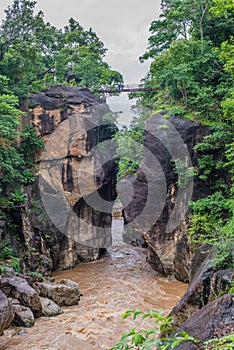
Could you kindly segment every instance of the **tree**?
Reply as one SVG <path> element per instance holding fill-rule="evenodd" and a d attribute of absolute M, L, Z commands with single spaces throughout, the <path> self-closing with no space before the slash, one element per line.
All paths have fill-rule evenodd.
<path fill-rule="evenodd" d="M 103 85 L 110 85 L 122 80 L 121 74 L 116 71 L 111 70 L 109 66 L 104 60 L 104 56 L 107 51 L 95 32 L 91 29 L 85 30 L 75 19 L 71 18 L 63 30 L 57 29 L 49 23 L 44 22 L 44 15 L 41 11 L 34 15 L 35 6 L 36 2 L 27 0 L 15 0 L 14 3 L 5 10 L 6 17 L 0 28 L 1 39 L 0 40 L 0 74 L 5 74 L 8 78 L 11 91 L 17 95 L 21 100 L 30 93 L 42 90 L 56 83 L 67 84 L 72 84 L 94 88 L 99 88 Z"/>

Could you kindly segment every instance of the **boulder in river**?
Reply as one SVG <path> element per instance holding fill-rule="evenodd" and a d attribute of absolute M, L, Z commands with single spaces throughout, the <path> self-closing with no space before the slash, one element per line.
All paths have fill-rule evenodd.
<path fill-rule="evenodd" d="M 69 306 L 78 304 L 78 303 L 80 299 L 80 293 L 78 289 L 78 285 L 70 280 L 70 284 L 69 286 L 69 282 L 63 283 L 56 283 L 54 284 L 45 282 L 39 283 L 35 283 L 35 288 L 41 296 L 47 298 L 51 299 L 57 304 L 60 306 Z"/>
<path fill-rule="evenodd" d="M 40 297 L 41 301 L 42 309 L 42 316 L 49 317 L 55 316 L 59 315 L 63 313 L 63 310 L 52 300 L 48 298 Z"/>
<path fill-rule="evenodd" d="M 28 327 L 28 328 L 33 326 L 35 322 L 34 316 L 30 308 L 22 305 L 14 305 L 14 306 L 15 315 L 14 322 L 17 326 Z"/>
<path fill-rule="evenodd" d="M 18 299 L 19 300 L 21 305 L 25 306 L 30 308 L 33 313 L 35 317 L 40 317 L 42 312 L 42 309 L 39 294 L 29 285 L 25 279 L 20 277 L 14 276 L 2 275 L 1 277 L 0 284 L 0 288 L 5 295 L 14 299 Z"/>

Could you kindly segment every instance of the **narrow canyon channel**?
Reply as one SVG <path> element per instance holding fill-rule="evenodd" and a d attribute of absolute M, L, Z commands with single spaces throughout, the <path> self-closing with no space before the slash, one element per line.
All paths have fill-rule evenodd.
<path fill-rule="evenodd" d="M 167 314 L 185 292 L 187 285 L 174 280 L 169 280 L 158 275 L 146 261 L 146 249 L 123 243 L 122 238 L 122 220 L 113 220 L 113 245 L 108 249 L 107 254 L 97 261 L 86 263 L 81 263 L 72 270 L 58 271 L 53 274 L 56 280 L 69 279 L 78 282 L 82 294 L 79 305 L 63 308 L 64 313 L 58 317 L 37 319 L 33 328 L 11 328 L 6 330 L 0 341 L 0 350 L 24 350 L 28 349 L 35 350 L 47 349 L 60 350 L 107 350 L 119 340 L 122 333 L 132 328 L 136 323 L 129 318 L 123 323 L 121 316 L 127 309 L 139 309 L 143 311 L 152 310 L 164 310 Z"/>

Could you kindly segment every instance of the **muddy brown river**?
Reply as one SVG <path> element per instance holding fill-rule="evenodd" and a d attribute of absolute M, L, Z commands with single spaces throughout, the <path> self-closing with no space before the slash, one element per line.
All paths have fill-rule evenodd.
<path fill-rule="evenodd" d="M 128 319 L 123 323 L 120 316 L 128 309 L 139 309 L 143 311 L 152 310 L 163 310 L 168 313 L 184 293 L 187 288 L 186 284 L 169 280 L 158 275 L 149 265 L 146 261 L 146 249 L 136 247 L 122 242 L 121 221 L 115 221 L 113 232 L 114 240 L 106 255 L 98 261 L 80 264 L 72 270 L 54 272 L 55 280 L 66 279 L 71 279 L 78 282 L 80 291 L 83 295 L 78 305 L 70 307 L 63 307 L 64 313 L 56 317 L 37 319 L 33 328 L 22 329 L 16 328 L 8 329 L 0 339 L 0 350 L 39 350 L 43 349 L 58 350 L 107 350 L 119 340 L 122 333 L 132 328 L 135 324 L 132 320 Z M 19 331 L 24 334 L 18 335 Z"/>

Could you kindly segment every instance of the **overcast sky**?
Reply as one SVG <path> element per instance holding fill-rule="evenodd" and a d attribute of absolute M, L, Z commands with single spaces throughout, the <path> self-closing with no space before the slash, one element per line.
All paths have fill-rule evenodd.
<path fill-rule="evenodd" d="M 145 75 L 149 66 L 148 62 L 144 64 L 139 63 L 139 56 L 143 54 L 147 46 L 147 39 L 149 35 L 149 27 L 151 22 L 159 16 L 160 0 L 37 0 L 36 11 L 42 10 L 45 15 L 45 20 L 58 27 L 64 27 L 71 16 L 75 19 L 86 29 L 90 27 L 95 31 L 108 50 L 105 60 L 109 63 L 112 68 L 121 72 L 124 76 L 125 83 L 138 83 Z M 0 20 L 4 15 L 4 9 L 9 5 L 13 3 L 13 0 L 0 0 Z"/>
<path fill-rule="evenodd" d="M 59 28 L 63 28 L 71 17 L 78 21 L 85 29 L 92 28 L 97 34 L 99 38 L 105 45 L 108 50 L 105 60 L 113 69 L 118 71 L 123 74 L 125 84 L 139 83 L 148 71 L 150 62 L 140 63 L 139 58 L 145 51 L 147 47 L 147 40 L 149 36 L 149 27 L 152 21 L 158 18 L 160 11 L 160 6 L 161 0 L 37 0 L 36 11 L 43 10 L 46 21 Z M 130 120 L 131 116 L 125 115 L 129 113 L 130 103 L 126 94 L 121 94 L 121 96 L 116 98 L 109 98 L 108 102 L 111 106 L 112 110 L 123 110 L 125 114 L 120 119 L 126 122 Z M 0 22 L 4 16 L 4 10 L 9 5 L 13 3 L 13 0 L 0 0 Z"/>

